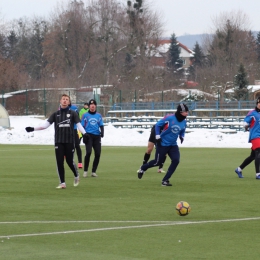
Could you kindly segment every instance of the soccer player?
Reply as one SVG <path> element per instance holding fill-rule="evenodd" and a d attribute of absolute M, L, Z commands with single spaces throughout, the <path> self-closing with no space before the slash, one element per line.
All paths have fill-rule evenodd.
<path fill-rule="evenodd" d="M 82 152 L 80 146 L 80 139 L 78 133 L 77 125 L 75 123 L 74 125 L 74 137 L 75 145 L 78 161 L 78 168 L 82 168 Z M 74 111 L 78 114 L 79 114 L 78 111 L 78 107 L 75 105 L 70 104 L 70 109 Z"/>
<path fill-rule="evenodd" d="M 78 115 L 75 111 L 71 110 L 69 106 L 70 102 L 70 98 L 67 94 L 63 94 L 60 100 L 60 109 L 52 114 L 44 123 L 39 126 L 35 127 L 27 127 L 25 128 L 27 132 L 31 132 L 39 130 L 43 130 L 49 127 L 54 122 L 55 136 L 55 151 L 57 168 L 60 184 L 55 188 L 60 189 L 66 189 L 65 177 L 64 162 L 64 157 L 66 157 L 66 161 L 68 165 L 72 171 L 74 175 L 74 185 L 75 187 L 79 185 L 79 174 L 76 166 L 73 160 L 75 147 L 74 144 L 74 125 L 75 123 L 83 135 L 83 140 L 86 140 L 87 138 L 86 132 L 82 126 Z"/>
<path fill-rule="evenodd" d="M 83 114 L 87 113 L 89 109 L 88 103 L 84 103 L 84 107 L 80 110 L 79 115 L 80 119 L 82 119 Z"/>
<path fill-rule="evenodd" d="M 162 180 L 162 186 L 172 186 L 169 180 L 176 169 L 179 163 L 180 159 L 180 155 L 179 148 L 177 144 L 177 138 L 179 137 L 181 144 L 184 140 L 185 133 L 186 127 L 186 118 L 188 114 L 188 107 L 182 103 L 178 105 L 176 113 L 171 115 L 166 116 L 156 123 L 155 127 L 155 131 L 156 135 L 155 137 L 157 142 L 156 147 L 155 159 L 150 161 L 146 164 L 142 165 L 138 172 L 138 178 L 141 179 L 146 170 L 152 167 L 158 166 L 162 163 L 165 158 L 166 154 L 171 158 L 171 163 L 165 175 Z"/>
<path fill-rule="evenodd" d="M 97 177 L 98 175 L 96 173 L 100 159 L 101 151 L 101 140 L 104 136 L 104 125 L 103 120 L 101 114 L 96 112 L 96 109 L 97 105 L 96 100 L 92 99 L 89 102 L 89 111 L 82 116 L 81 123 L 85 130 L 87 134 L 88 139 L 83 141 L 85 144 L 86 149 L 86 153 L 84 163 L 84 170 L 83 177 L 87 177 L 88 173 L 89 163 L 92 151 L 92 147 L 94 150 L 95 156 L 93 161 L 91 177 Z"/>
<path fill-rule="evenodd" d="M 149 137 L 147 149 L 146 153 L 144 155 L 143 164 L 145 164 L 149 161 L 150 157 L 155 145 L 156 145 L 155 132 L 155 125 L 154 125 L 151 130 L 151 133 Z M 165 157 L 165 159 L 159 166 L 158 173 L 165 173 L 165 171 L 163 169 L 163 165 L 166 159 L 166 155 Z"/>
<path fill-rule="evenodd" d="M 255 156 L 254 161 L 255 159 L 255 165 L 256 179 L 260 181 L 260 97 L 258 97 L 256 101 L 256 105 L 255 109 L 250 111 L 244 119 L 244 125 L 246 130 L 249 129 L 249 138 L 248 143 L 249 141 L 252 145 L 251 150 L 252 148 L 252 152 L 254 152 Z M 241 175 L 242 177 L 242 171 L 240 171 Z M 241 178 L 239 174 L 237 175 Z"/>
<path fill-rule="evenodd" d="M 240 166 L 235 169 L 235 171 L 237 174 L 239 178 L 243 178 L 242 171 L 243 169 L 253 161 L 255 160 L 255 151 L 251 149 L 251 152 L 249 156 L 244 160 Z"/>

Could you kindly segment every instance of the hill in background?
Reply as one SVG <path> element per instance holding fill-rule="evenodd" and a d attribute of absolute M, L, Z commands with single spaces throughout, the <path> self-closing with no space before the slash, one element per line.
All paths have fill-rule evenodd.
<path fill-rule="evenodd" d="M 202 44 L 203 38 L 208 34 L 196 34 L 192 35 L 188 34 L 186 35 L 178 36 L 176 37 L 179 42 L 185 45 L 190 49 L 193 50 L 194 47 L 195 45 L 197 41 L 199 45 L 202 46 Z M 252 31 L 253 34 L 256 39 L 257 37 L 258 31 Z M 170 40 L 170 37 L 169 38 Z"/>
<path fill-rule="evenodd" d="M 202 45 L 203 36 L 204 38 L 206 34 L 197 34 L 195 35 L 188 35 L 178 36 L 177 39 L 179 42 L 185 45 L 190 49 L 192 50 L 194 47 L 197 41 L 200 46 Z"/>
<path fill-rule="evenodd" d="M 203 37 L 207 34 L 198 34 L 192 35 L 188 34 L 186 35 L 178 36 L 176 37 L 178 41 L 186 46 L 190 49 L 192 50 L 194 47 L 197 41 L 200 44 L 198 45 L 202 45 L 202 43 Z M 169 40 L 171 38 L 169 37 L 163 37 L 163 39 L 165 39 Z"/>

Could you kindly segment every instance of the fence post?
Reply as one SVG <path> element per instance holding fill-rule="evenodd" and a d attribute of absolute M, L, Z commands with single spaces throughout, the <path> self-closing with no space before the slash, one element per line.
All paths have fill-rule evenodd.
<path fill-rule="evenodd" d="M 134 97 L 135 102 L 136 104 L 137 94 L 136 90 L 135 88 Z"/>
<path fill-rule="evenodd" d="M 4 95 L 4 89 L 2 92 L 2 104 L 5 108 Z"/>
<path fill-rule="evenodd" d="M 163 107 L 164 97 L 163 96 L 164 94 L 162 90 L 161 100 L 162 104 L 162 109 Z"/>
<path fill-rule="evenodd" d="M 46 110 L 46 90 L 44 87 L 43 92 L 44 90 L 44 115 L 46 118 L 46 113 L 47 115 Z"/>
<path fill-rule="evenodd" d="M 26 109 L 26 115 L 28 115 L 28 92 L 26 88 L 26 105 L 25 103 Z"/>

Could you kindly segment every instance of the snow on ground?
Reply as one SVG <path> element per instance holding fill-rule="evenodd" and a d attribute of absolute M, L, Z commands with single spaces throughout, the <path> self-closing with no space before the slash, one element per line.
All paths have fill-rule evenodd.
<path fill-rule="evenodd" d="M 0 127 L 0 144 L 25 144 L 50 145 L 54 144 L 54 129 L 53 125 L 46 129 L 41 131 L 36 131 L 28 134 L 25 130 L 25 126 L 37 126 L 43 120 L 41 117 L 33 116 L 10 116 L 11 129 L 5 129 Z M 193 131 L 186 134 L 183 144 L 179 143 L 180 147 L 207 147 L 230 148 L 250 148 L 251 146 L 248 142 L 248 132 L 239 131 L 234 134 L 223 133 L 219 131 L 222 129 L 196 129 L 188 128 Z M 121 128 L 116 128 L 109 123 L 105 128 L 105 135 L 102 141 L 102 146 L 147 146 L 150 133 L 150 129 L 145 129 L 135 128 L 131 129 Z M 144 133 L 138 133 L 141 129 Z"/>

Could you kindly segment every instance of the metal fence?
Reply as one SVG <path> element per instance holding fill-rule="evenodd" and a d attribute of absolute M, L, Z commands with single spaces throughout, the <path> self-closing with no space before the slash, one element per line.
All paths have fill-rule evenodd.
<path fill-rule="evenodd" d="M 102 94 L 94 92 L 94 88 L 90 89 L 86 88 L 83 89 L 67 88 L 61 89 L 39 89 L 23 90 L 10 93 L 4 93 L 0 94 L 0 102 L 6 109 L 10 115 L 43 115 L 47 117 L 54 111 L 58 109 L 60 97 L 64 93 L 70 95 L 73 104 L 78 105 L 80 109 L 85 102 L 89 101 L 91 98 L 95 98 L 98 103 L 98 111 L 104 116 L 108 116 L 108 111 L 129 110 L 175 110 L 180 102 L 177 98 L 176 101 L 158 101 L 145 102 L 138 97 L 137 96 L 136 91 L 130 95 L 127 100 L 131 100 L 127 103 L 126 99 L 122 102 L 116 102 L 119 100 L 123 99 L 120 95 L 118 99 L 118 92 L 112 88 L 102 89 Z M 255 101 L 249 100 L 251 101 L 231 101 L 227 102 L 213 101 L 203 101 L 185 102 L 188 106 L 191 114 L 201 116 L 236 115 L 240 115 L 239 113 L 245 113 L 245 111 L 255 108 Z"/>
<path fill-rule="evenodd" d="M 255 101 L 249 100 L 247 101 L 232 101 L 228 102 L 212 101 L 207 102 L 203 101 L 185 102 L 189 108 L 190 110 L 203 109 L 212 109 L 216 110 L 227 109 L 253 109 L 255 106 Z M 148 110 L 155 109 L 153 110 L 166 109 L 176 109 L 180 101 L 172 101 L 168 102 L 143 102 L 119 103 L 115 104 L 114 103 L 110 110 Z"/>

